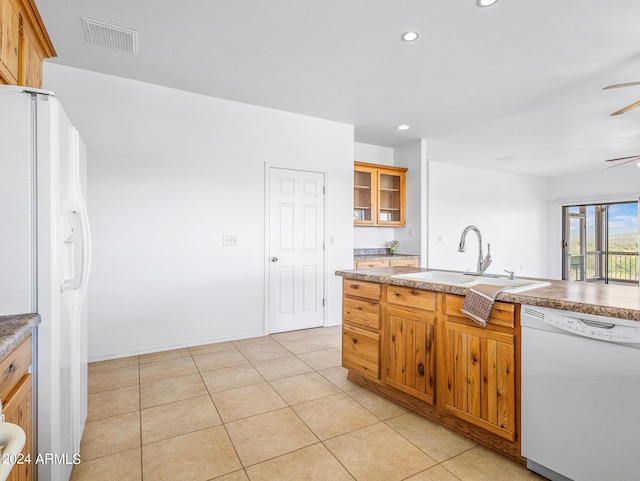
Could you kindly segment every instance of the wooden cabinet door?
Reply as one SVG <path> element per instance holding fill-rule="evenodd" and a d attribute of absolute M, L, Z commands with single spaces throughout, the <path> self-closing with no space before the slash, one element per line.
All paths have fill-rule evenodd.
<path fill-rule="evenodd" d="M 20 67 L 19 83 L 22 85 L 37 88 L 41 88 L 42 84 L 42 59 L 38 54 L 30 37 L 25 31 L 23 36 L 22 51 L 22 59 Z"/>
<path fill-rule="evenodd" d="M 0 75 L 6 83 L 15 85 L 18 84 L 19 72 L 19 55 L 20 33 L 20 15 L 10 0 L 0 0 Z"/>
<path fill-rule="evenodd" d="M 22 453 L 23 457 L 20 463 L 14 466 L 8 479 L 10 481 L 31 481 L 31 464 L 36 462 L 33 458 L 31 447 L 32 415 L 32 378 L 30 374 L 26 374 L 20 381 L 16 389 L 3 407 L 3 412 L 6 421 L 18 425 L 25 431 L 26 437 L 26 441 Z M 27 456 L 31 456 L 30 462 L 27 462 Z"/>
<path fill-rule="evenodd" d="M 354 225 L 374 225 L 376 222 L 376 169 L 368 166 L 359 166 L 356 164 L 354 171 Z"/>
<path fill-rule="evenodd" d="M 457 416 L 511 441 L 515 441 L 515 355 L 514 336 L 506 333 L 490 331 L 446 321 L 445 351 L 447 355 L 447 396 L 446 405 L 447 411 Z"/>
<path fill-rule="evenodd" d="M 386 340 L 386 384 L 408 393 L 430 404 L 434 404 L 435 368 L 435 349 L 434 336 L 435 316 L 431 315 L 390 308 L 387 311 L 385 336 Z"/>
<path fill-rule="evenodd" d="M 387 226 L 405 226 L 406 216 L 406 168 L 388 166 L 358 162 L 354 162 L 354 225 Z"/>
<path fill-rule="evenodd" d="M 381 226 L 401 226 L 405 225 L 406 181 L 405 169 L 379 169 L 377 172 L 377 224 Z"/>

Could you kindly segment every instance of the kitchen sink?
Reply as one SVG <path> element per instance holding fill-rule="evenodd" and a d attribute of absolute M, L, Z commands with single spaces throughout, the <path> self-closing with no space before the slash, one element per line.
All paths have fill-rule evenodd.
<path fill-rule="evenodd" d="M 518 293 L 550 285 L 550 283 L 545 281 L 539 281 L 528 279 L 511 279 L 503 277 L 482 276 L 455 272 L 439 271 L 425 271 L 416 273 L 392 275 L 393 278 L 422 281 L 453 286 L 469 288 L 479 284 L 487 284 L 506 287 L 505 292 Z"/>
<path fill-rule="evenodd" d="M 427 271 L 423 272 L 420 272 L 408 274 L 402 274 L 394 275 L 391 277 L 413 280 L 417 280 L 450 285 L 468 287 L 468 284 L 475 282 L 475 278 L 471 276 L 462 273 L 439 271 Z"/>

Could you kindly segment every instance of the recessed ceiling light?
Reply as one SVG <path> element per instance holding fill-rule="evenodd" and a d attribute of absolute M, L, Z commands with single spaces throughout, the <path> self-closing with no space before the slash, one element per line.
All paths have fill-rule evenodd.
<path fill-rule="evenodd" d="M 406 42 L 412 42 L 418 39 L 419 36 L 418 32 L 413 31 L 409 31 L 402 34 L 401 39 Z"/>
<path fill-rule="evenodd" d="M 397 125 L 397 130 L 407 130 L 411 127 L 410 126 L 406 124 L 402 124 L 398 126 Z"/>
<path fill-rule="evenodd" d="M 495 4 L 499 0 L 477 0 L 476 3 L 477 6 L 482 8 L 487 7 L 489 7 Z"/>

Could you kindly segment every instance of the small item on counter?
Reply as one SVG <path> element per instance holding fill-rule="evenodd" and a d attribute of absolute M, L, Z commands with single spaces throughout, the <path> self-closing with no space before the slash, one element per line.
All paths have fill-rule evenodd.
<path fill-rule="evenodd" d="M 399 244 L 399 241 L 397 240 L 392 240 L 388 242 L 387 241 L 387 246 L 389 249 L 389 253 L 393 255 L 394 254 L 396 253 L 396 250 Z"/>

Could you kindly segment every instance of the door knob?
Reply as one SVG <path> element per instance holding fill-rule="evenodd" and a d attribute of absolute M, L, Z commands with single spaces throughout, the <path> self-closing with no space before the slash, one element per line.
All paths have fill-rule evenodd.
<path fill-rule="evenodd" d="M 278 262 L 279 259 L 277 257 L 273 256 L 272 258 L 271 256 L 271 262 Z"/>

